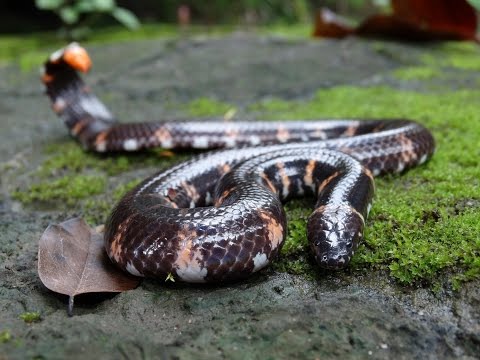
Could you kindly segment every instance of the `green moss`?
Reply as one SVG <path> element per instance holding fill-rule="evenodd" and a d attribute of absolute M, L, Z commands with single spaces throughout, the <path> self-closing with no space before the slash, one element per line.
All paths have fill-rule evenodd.
<path fill-rule="evenodd" d="M 0 343 L 5 343 L 9 342 L 12 338 L 12 336 L 9 330 L 4 330 L 0 332 Z"/>
<path fill-rule="evenodd" d="M 427 80 L 436 77 L 440 76 L 441 74 L 440 70 L 434 67 L 428 66 L 412 66 L 410 67 L 406 67 L 398 69 L 393 73 L 394 77 L 395 77 L 401 80 Z"/>
<path fill-rule="evenodd" d="M 215 100 L 208 98 L 198 98 L 186 104 L 187 112 L 189 116 L 196 117 L 214 117 L 223 116 L 232 109 L 235 109 L 232 105 Z"/>
<path fill-rule="evenodd" d="M 39 312 L 24 312 L 26 313 L 22 313 L 19 317 L 25 322 L 28 323 L 32 323 L 41 321 L 41 316 Z"/>
<path fill-rule="evenodd" d="M 17 191 L 13 193 L 13 197 L 24 203 L 30 203 L 38 201 L 44 202 L 55 201 L 61 201 L 68 205 L 74 205 L 78 200 L 97 194 L 101 193 L 105 190 L 106 180 L 105 178 L 94 175 L 67 175 L 52 181 L 44 181 L 33 185 L 26 191 Z"/>
<path fill-rule="evenodd" d="M 460 287 L 462 282 L 480 278 L 480 257 L 477 255 L 471 257 L 466 261 L 468 268 L 465 272 L 457 275 L 452 278 L 452 284 L 454 290 L 458 290 Z"/>
<path fill-rule="evenodd" d="M 126 171 L 131 171 L 140 167 L 159 166 L 159 164 L 167 166 L 173 162 L 178 161 L 180 157 L 165 156 L 161 149 L 154 150 L 139 154 L 103 156 L 82 150 L 76 142 L 72 141 L 68 143 L 49 145 L 45 150 L 48 159 L 33 173 L 31 177 L 40 180 L 27 188 L 15 191 L 12 196 L 23 203 L 28 204 L 36 202 L 61 202 L 68 206 L 79 205 L 79 200 L 85 200 L 86 210 L 94 210 L 90 202 L 99 200 L 92 196 L 104 193 L 110 180 L 114 176 Z M 118 197 L 116 192 L 125 190 L 130 183 L 118 187 L 115 191 L 114 198 Z M 112 207 L 111 201 L 104 202 L 104 206 L 99 206 L 100 211 L 107 206 Z M 102 211 L 94 213 L 105 213 Z"/>
<path fill-rule="evenodd" d="M 82 209 L 85 219 L 88 223 L 95 224 L 100 224 L 104 222 L 107 218 L 113 207 L 120 199 L 124 195 L 130 190 L 139 184 L 140 180 L 133 180 L 123 184 L 118 185 L 110 194 L 103 198 L 93 197 L 95 198 L 90 197 L 83 202 Z"/>
<path fill-rule="evenodd" d="M 28 70 L 28 66 L 33 67 L 33 63 L 34 61 L 37 68 L 46 59 L 45 52 L 40 57 L 39 49 L 48 47 L 49 43 L 54 42 L 52 43 L 60 42 L 55 40 L 54 34 L 38 34 L 38 36 L 24 36 L 4 35 L 0 36 L 0 63 L 18 62 L 22 70 Z"/>
<path fill-rule="evenodd" d="M 451 42 L 449 43 L 444 43 L 421 57 L 422 62 L 427 65 L 437 67 L 449 67 L 463 70 L 476 71 L 480 70 L 480 64 L 479 60 L 480 52 L 478 45 L 470 42 Z"/>
<path fill-rule="evenodd" d="M 71 141 L 67 143 L 58 143 L 47 146 L 45 151 L 49 156 L 39 169 L 37 173 L 40 177 L 44 178 L 70 172 L 79 173 L 86 169 L 93 169 L 97 171 L 104 172 L 108 175 L 116 175 L 134 169 L 139 166 L 155 166 L 160 162 L 159 158 L 162 157 L 163 162 L 168 161 L 168 158 L 163 157 L 161 150 L 154 150 L 139 154 L 106 156 L 84 151 L 77 143 Z"/>
<path fill-rule="evenodd" d="M 36 180 L 30 186 L 22 187 L 12 193 L 12 197 L 26 205 L 55 205 L 61 208 L 74 208 L 82 213 L 83 217 L 92 224 L 99 224 L 104 222 L 114 205 L 124 193 L 140 182 L 138 179 L 118 185 L 116 178 L 119 174 L 140 168 L 151 167 L 157 169 L 168 166 L 183 159 L 187 155 L 175 156 L 160 149 L 155 149 L 139 153 L 124 155 L 113 154 L 101 155 L 85 151 L 74 140 L 64 143 L 58 143 L 50 145 L 45 148 L 46 160 L 31 174 L 31 178 Z"/>
<path fill-rule="evenodd" d="M 121 184 L 114 189 L 113 194 L 113 201 L 117 201 L 129 191 L 139 184 L 141 180 L 136 179 L 123 184 Z"/>
<path fill-rule="evenodd" d="M 94 32 L 89 36 L 88 43 L 105 43 L 136 40 L 158 38 L 172 38 L 179 34 L 179 30 L 176 26 L 164 24 L 144 24 L 134 31 L 121 27 L 115 26 L 103 28 Z"/>
<path fill-rule="evenodd" d="M 296 118 L 357 117 L 403 117 L 416 119 L 432 129 L 438 144 L 437 153 L 429 163 L 399 176 L 391 176 L 377 180 L 377 191 L 373 209 L 367 224 L 364 244 L 360 247 L 353 261 L 353 268 L 373 267 L 386 270 L 403 284 L 418 281 L 433 281 L 441 273 L 450 272 L 455 285 L 461 281 L 480 277 L 480 220 L 478 216 L 480 197 L 478 190 L 480 183 L 480 168 L 478 164 L 478 145 L 480 141 L 480 125 L 477 120 L 479 91 L 440 92 L 433 94 L 424 94 L 396 90 L 385 87 L 359 88 L 349 87 L 338 87 L 319 91 L 311 101 L 284 101 L 275 99 L 251 105 L 250 111 L 256 112 L 259 118 L 286 119 Z M 296 204 L 290 212 L 289 235 L 281 255 L 289 262 L 292 255 L 307 256 L 304 222 L 309 210 L 305 204 Z M 307 263 L 301 266 L 294 262 L 291 267 L 280 260 L 278 269 L 298 273 L 314 271 Z"/>
<path fill-rule="evenodd" d="M 303 39 L 311 37 L 313 30 L 312 24 L 308 23 L 299 23 L 297 24 L 274 24 L 263 27 L 258 28 L 257 31 L 258 33 L 263 34 L 283 37 L 284 38 L 301 38 Z"/>
<path fill-rule="evenodd" d="M 311 212 L 311 203 L 310 199 L 303 199 L 299 200 L 293 200 L 285 205 L 285 210 L 287 215 L 288 229 L 287 237 L 281 252 L 281 256 L 273 265 L 276 270 L 282 272 L 287 272 L 291 274 L 300 275 L 309 278 L 314 278 L 317 269 L 313 262 L 309 252 L 308 241 L 306 235 L 306 221 Z"/>
<path fill-rule="evenodd" d="M 303 251 L 308 244 L 306 236 L 307 235 L 306 228 L 306 221 L 311 212 L 306 201 L 297 201 L 299 200 L 291 202 L 284 207 L 287 214 L 288 230 L 287 238 L 282 250 L 282 253 L 288 256 L 294 255 L 299 252 Z"/>

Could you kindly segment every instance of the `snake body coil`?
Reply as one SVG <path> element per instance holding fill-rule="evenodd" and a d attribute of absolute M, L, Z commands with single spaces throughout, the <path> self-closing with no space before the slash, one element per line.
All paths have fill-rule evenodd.
<path fill-rule="evenodd" d="M 62 118 L 72 134 L 87 149 L 99 152 L 132 151 L 159 146 L 170 149 L 185 148 L 232 148 L 198 156 L 148 178 L 130 192 L 116 205 L 106 225 L 105 246 L 109 257 L 121 268 L 135 275 L 166 278 L 169 274 L 185 282 L 218 282 L 242 278 L 266 266 L 279 251 L 285 239 L 286 221 L 282 203 L 294 197 L 308 195 L 317 197 L 315 208 L 308 221 L 308 238 L 316 260 L 321 267 L 342 268 L 348 264 L 362 237 L 374 190 L 373 176 L 383 173 L 397 173 L 427 161 L 434 152 L 434 139 L 427 129 L 410 120 L 335 120 L 325 121 L 251 122 L 169 122 L 120 124 L 82 81 L 76 70 L 87 71 L 91 65 L 87 52 L 77 44 L 72 44 L 51 55 L 46 63 L 42 79 L 55 111 Z"/>

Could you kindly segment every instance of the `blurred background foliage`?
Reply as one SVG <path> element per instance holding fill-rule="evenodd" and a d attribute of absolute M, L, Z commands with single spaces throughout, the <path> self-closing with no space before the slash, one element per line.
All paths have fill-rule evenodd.
<path fill-rule="evenodd" d="M 139 27 L 140 24 L 138 18 L 128 9 L 118 6 L 114 0 L 77 0 L 73 1 L 69 0 L 35 0 L 35 4 L 38 9 L 55 13 L 62 23 L 59 34 L 63 37 L 76 38 L 80 38 L 88 36 L 92 26 L 95 25 L 95 21 L 101 20 L 103 17 L 108 16 L 114 19 L 127 28 L 133 30 Z"/>
<path fill-rule="evenodd" d="M 60 30 L 60 35 L 66 35 L 82 37 L 87 34 L 89 30 L 104 26 L 119 24 L 131 29 L 137 29 L 140 23 L 158 23 L 177 24 L 182 16 L 181 9 L 187 9 L 188 22 L 193 24 L 208 25 L 222 24 L 241 25 L 253 25 L 290 24 L 306 22 L 310 22 L 316 8 L 327 7 L 342 14 L 355 18 L 360 18 L 373 12 L 388 9 L 388 0 L 262 0 L 213 0 L 207 1 L 185 0 L 143 0 L 139 1 L 131 0 L 9 0 L 0 2 L 0 33 L 17 33 L 47 30 Z"/>
<path fill-rule="evenodd" d="M 46 48 L 50 49 L 64 44 L 65 40 L 78 40 L 94 42 L 106 42 L 124 39 L 145 38 L 198 32 L 205 33 L 213 33 L 229 31 L 240 27 L 295 37 L 307 37 L 312 34 L 314 17 L 318 8 L 326 7 L 348 19 L 357 22 L 372 14 L 390 11 L 390 0 L 211 0 L 207 1 L 189 0 L 7 0 L 0 0 L 0 65 L 13 61 L 20 65 L 21 69 L 28 70 L 42 59 Z M 479 9 L 480 0 L 467 0 Z M 188 32 L 178 30 L 187 28 Z"/>
<path fill-rule="evenodd" d="M 107 26 L 122 25 L 129 29 L 138 29 L 141 24 L 150 24 L 155 23 L 170 24 L 187 23 L 197 25 L 217 25 L 221 24 L 262 26 L 276 24 L 286 25 L 311 22 L 316 10 L 322 7 L 327 7 L 335 12 L 354 20 L 362 19 L 374 13 L 389 11 L 390 0 L 211 0 L 207 1 L 189 0 L 59 0 L 2 0 L 0 4 L 0 33 L 21 33 L 39 31 L 57 31 L 60 36 L 86 37 L 91 30 Z M 480 0 L 468 0 L 474 7 L 480 8 Z"/>

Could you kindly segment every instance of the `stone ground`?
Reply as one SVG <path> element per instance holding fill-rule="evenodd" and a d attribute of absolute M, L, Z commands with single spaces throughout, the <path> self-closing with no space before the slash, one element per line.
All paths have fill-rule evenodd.
<path fill-rule="evenodd" d="M 4 261 L 0 267 L 0 333 L 6 330 L 12 339 L 0 341 L 0 359 L 35 359 L 85 358 L 86 354 L 99 358 L 264 359 L 320 358 L 424 359 L 451 358 L 474 359 L 480 355 L 480 293 L 478 280 L 464 284 L 458 292 L 442 289 L 401 286 L 383 273 L 323 274 L 314 280 L 269 269 L 247 281 L 222 287 L 192 286 L 145 281 L 135 290 L 116 295 L 92 295 L 78 297 L 74 318 L 66 315 L 66 298 L 48 291 L 39 280 L 36 269 L 37 243 L 48 223 L 59 222 L 79 214 L 75 208 L 23 206 L 10 196 L 16 185 L 33 182 L 32 171 L 45 160 L 44 148 L 48 144 L 68 141 L 67 131 L 51 112 L 35 71 L 23 73 L 13 66 L 0 67 L 0 159 L 2 166 L 0 205 L 0 253 Z M 400 66 L 415 64 L 419 46 L 384 43 L 354 39 L 335 41 L 290 40 L 235 34 L 219 38 L 137 41 L 89 47 L 96 66 L 89 80 L 108 105 L 124 120 L 157 119 L 166 116 L 177 118 L 183 113 L 176 105 L 202 97 L 213 98 L 238 105 L 241 113 L 244 106 L 271 97 L 286 99 L 309 99 L 317 89 L 343 84 L 362 85 L 389 83 L 382 75 Z M 40 311 L 41 321 L 28 325 L 18 315 L 28 311 Z M 133 176 L 144 176 L 153 169 L 139 169 Z M 130 180 L 133 174 L 119 176 Z"/>

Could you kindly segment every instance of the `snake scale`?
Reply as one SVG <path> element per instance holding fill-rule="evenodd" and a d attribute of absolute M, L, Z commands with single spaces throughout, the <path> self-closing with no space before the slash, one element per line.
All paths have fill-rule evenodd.
<path fill-rule="evenodd" d="M 316 261 L 324 268 L 337 269 L 347 266 L 361 239 L 374 192 L 374 176 L 386 173 L 398 173 L 427 161 L 434 152 L 435 144 L 431 132 L 414 121 L 401 119 L 361 120 L 356 119 L 336 120 L 270 122 L 167 122 L 119 123 L 105 106 L 84 83 L 78 72 L 87 72 L 92 65 L 87 51 L 75 42 L 51 54 L 45 64 L 42 79 L 54 111 L 63 119 L 71 134 L 88 150 L 99 152 L 135 151 L 153 147 L 172 148 L 222 149 L 204 153 L 156 174 L 145 180 L 123 197 L 112 211 L 105 228 L 105 248 L 112 261 L 122 269 L 134 275 L 162 278 L 169 276 L 188 282 L 219 282 L 241 279 L 265 267 L 279 252 L 286 236 L 286 219 L 282 203 L 297 196 L 315 196 L 317 200 L 307 224 L 307 236 Z"/>

